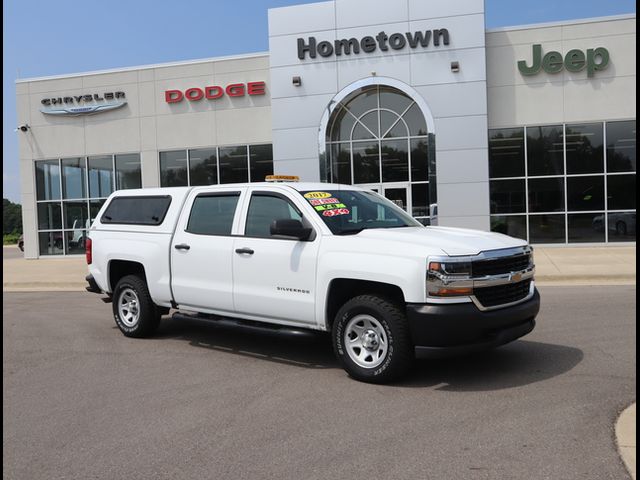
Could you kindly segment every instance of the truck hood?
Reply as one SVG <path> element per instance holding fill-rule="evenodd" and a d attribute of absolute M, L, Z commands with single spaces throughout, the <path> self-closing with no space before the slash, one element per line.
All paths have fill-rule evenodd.
<path fill-rule="evenodd" d="M 441 251 L 448 256 L 476 255 L 483 251 L 510 248 L 527 245 L 526 241 L 498 233 L 459 228 L 445 227 L 407 227 L 403 228 L 394 228 L 366 229 L 356 235 L 357 237 L 375 240 L 397 242 L 427 248 L 431 253 Z"/>

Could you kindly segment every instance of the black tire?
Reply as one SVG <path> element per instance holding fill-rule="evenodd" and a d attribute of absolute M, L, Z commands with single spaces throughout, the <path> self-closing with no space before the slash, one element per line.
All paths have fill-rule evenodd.
<path fill-rule="evenodd" d="M 616 234 L 620 236 L 626 236 L 627 234 L 627 227 L 626 223 L 622 221 L 618 221 L 616 224 Z"/>
<path fill-rule="evenodd" d="M 370 383 L 385 383 L 399 378 L 409 370 L 414 358 L 414 351 L 404 310 L 393 302 L 377 295 L 360 295 L 349 300 L 340 309 L 336 315 L 332 330 L 332 337 L 335 354 L 342 366 L 351 377 L 357 380 Z M 368 340 L 374 343 L 365 349 L 348 343 L 348 337 L 358 342 L 362 339 L 364 335 L 374 335 Z M 386 351 L 382 355 L 382 346 L 386 335 Z M 353 336 L 360 327 L 363 334 Z M 373 355 L 365 356 L 373 350 Z"/>
<path fill-rule="evenodd" d="M 122 333 L 127 337 L 142 338 L 150 336 L 154 333 L 160 323 L 161 315 L 159 308 L 153 303 L 145 280 L 136 275 L 127 275 L 118 282 L 113 292 L 112 301 L 112 305 L 114 317 L 116 324 Z M 136 303 L 133 305 L 128 299 Z"/>

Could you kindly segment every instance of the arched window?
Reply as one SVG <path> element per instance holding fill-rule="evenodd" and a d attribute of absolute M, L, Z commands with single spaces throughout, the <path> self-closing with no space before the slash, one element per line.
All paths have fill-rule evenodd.
<path fill-rule="evenodd" d="M 354 184 L 374 190 L 390 199 L 426 224 L 435 205 L 435 191 L 430 192 L 430 178 L 435 179 L 435 161 L 434 135 L 428 131 L 424 115 L 416 102 L 400 90 L 385 85 L 371 85 L 354 91 L 336 106 L 331 115 L 326 132 L 326 141 L 328 160 L 322 173 L 323 180 L 346 184 Z"/>

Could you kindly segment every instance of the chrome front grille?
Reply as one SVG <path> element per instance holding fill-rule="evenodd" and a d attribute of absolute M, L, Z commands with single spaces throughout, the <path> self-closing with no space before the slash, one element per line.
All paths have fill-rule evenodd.
<path fill-rule="evenodd" d="M 532 280 L 528 279 L 517 283 L 504 284 L 491 287 L 478 288 L 474 289 L 474 296 L 484 308 L 488 308 L 511 304 L 517 302 L 526 298 L 530 294 Z"/>
<path fill-rule="evenodd" d="M 474 278 L 492 275 L 496 275 L 507 274 L 513 272 L 525 271 L 529 266 L 531 262 L 531 257 L 529 253 L 524 253 L 522 254 L 483 260 L 477 260 L 472 262 L 472 274 Z"/>

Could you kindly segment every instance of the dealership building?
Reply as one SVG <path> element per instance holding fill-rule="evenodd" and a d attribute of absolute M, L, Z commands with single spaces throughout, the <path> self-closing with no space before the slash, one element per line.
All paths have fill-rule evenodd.
<path fill-rule="evenodd" d="M 368 0 L 337 0 L 269 10 L 269 52 L 22 80 L 16 82 L 22 205 L 26 258 L 83 253 L 86 230 L 109 194 L 118 189 L 263 181 L 268 174 L 298 175 L 301 180 L 353 184 L 379 192 L 425 223 L 496 231 L 526 239 L 534 245 L 613 244 L 636 241 L 636 14 L 493 29 L 485 29 L 484 0 L 439 1 L 399 0 L 372 3 Z"/>

